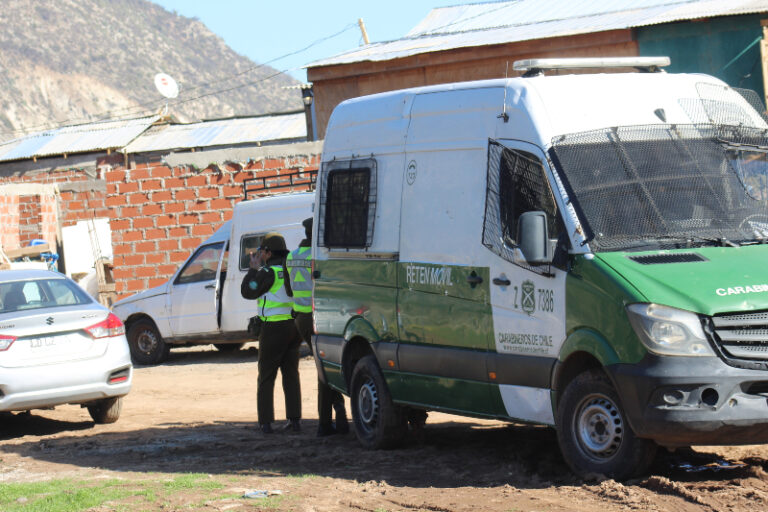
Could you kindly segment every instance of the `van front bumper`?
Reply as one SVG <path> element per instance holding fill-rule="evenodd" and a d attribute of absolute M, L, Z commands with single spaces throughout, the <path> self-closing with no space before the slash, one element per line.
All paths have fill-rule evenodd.
<path fill-rule="evenodd" d="M 615 384 L 628 420 L 636 435 L 654 440 L 664 446 L 713 445 L 735 445 L 768 443 L 768 371 L 733 368 L 716 357 L 665 357 L 648 354 L 640 363 L 612 365 L 606 368 Z"/>

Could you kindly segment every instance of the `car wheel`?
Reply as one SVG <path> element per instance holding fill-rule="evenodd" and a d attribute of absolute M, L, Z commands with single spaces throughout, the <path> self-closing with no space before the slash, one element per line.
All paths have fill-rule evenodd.
<path fill-rule="evenodd" d="M 147 320 L 140 320 L 131 324 L 127 332 L 127 337 L 133 362 L 138 364 L 149 365 L 159 364 L 164 361 L 168 354 L 170 348 L 163 340 L 161 336 L 152 322 Z"/>
<path fill-rule="evenodd" d="M 351 406 L 356 435 L 366 449 L 383 449 L 396 447 L 402 443 L 407 431 L 407 418 L 404 409 L 394 404 L 374 355 L 368 355 L 358 361 L 352 373 L 351 384 Z"/>
<path fill-rule="evenodd" d="M 214 346 L 218 351 L 227 352 L 234 352 L 240 350 L 244 345 L 244 343 L 231 343 L 227 344 L 221 343 L 219 344 L 214 344 Z"/>
<path fill-rule="evenodd" d="M 101 400 L 92 404 L 87 405 L 88 412 L 96 424 L 108 424 L 116 422 L 120 415 L 122 407 L 122 397 L 115 397 L 117 398 L 112 398 Z"/>
<path fill-rule="evenodd" d="M 641 474 L 646 471 L 655 457 L 657 446 L 653 441 L 637 437 L 629 426 L 618 396 L 609 379 L 601 370 L 590 370 L 579 375 L 568 384 L 561 398 L 558 409 L 557 432 L 560 448 L 567 463 L 578 476 L 590 480 L 601 476 L 621 480 Z"/>

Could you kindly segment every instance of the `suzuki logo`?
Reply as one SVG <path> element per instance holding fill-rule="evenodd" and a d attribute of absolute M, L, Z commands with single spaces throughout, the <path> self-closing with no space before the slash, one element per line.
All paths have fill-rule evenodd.
<path fill-rule="evenodd" d="M 46 319 L 46 323 L 49 325 L 53 324 L 54 323 L 54 319 L 53 317 L 49 317 Z"/>

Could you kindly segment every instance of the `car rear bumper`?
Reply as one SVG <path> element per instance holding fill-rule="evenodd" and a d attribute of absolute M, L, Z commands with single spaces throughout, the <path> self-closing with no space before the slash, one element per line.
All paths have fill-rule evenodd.
<path fill-rule="evenodd" d="M 52 364 L 15 368 L 0 367 L 0 411 L 20 411 L 66 404 L 79 404 L 101 399 L 126 395 L 131 390 L 133 371 L 127 344 L 123 338 L 122 343 L 118 340 L 111 341 L 108 350 L 97 359 L 88 359 Z M 118 382 L 110 383 L 114 377 L 119 377 Z"/>

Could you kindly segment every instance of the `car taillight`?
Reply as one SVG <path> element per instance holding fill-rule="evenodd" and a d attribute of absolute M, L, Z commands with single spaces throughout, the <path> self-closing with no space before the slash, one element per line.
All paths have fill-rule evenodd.
<path fill-rule="evenodd" d="M 13 343 L 17 338 L 18 337 L 5 335 L 0 335 L 0 351 L 4 351 L 8 349 Z"/>
<path fill-rule="evenodd" d="M 125 327 L 121 320 L 114 314 L 110 313 L 108 317 L 103 321 L 94 325 L 83 329 L 86 331 L 95 339 L 120 335 L 125 334 Z"/>

